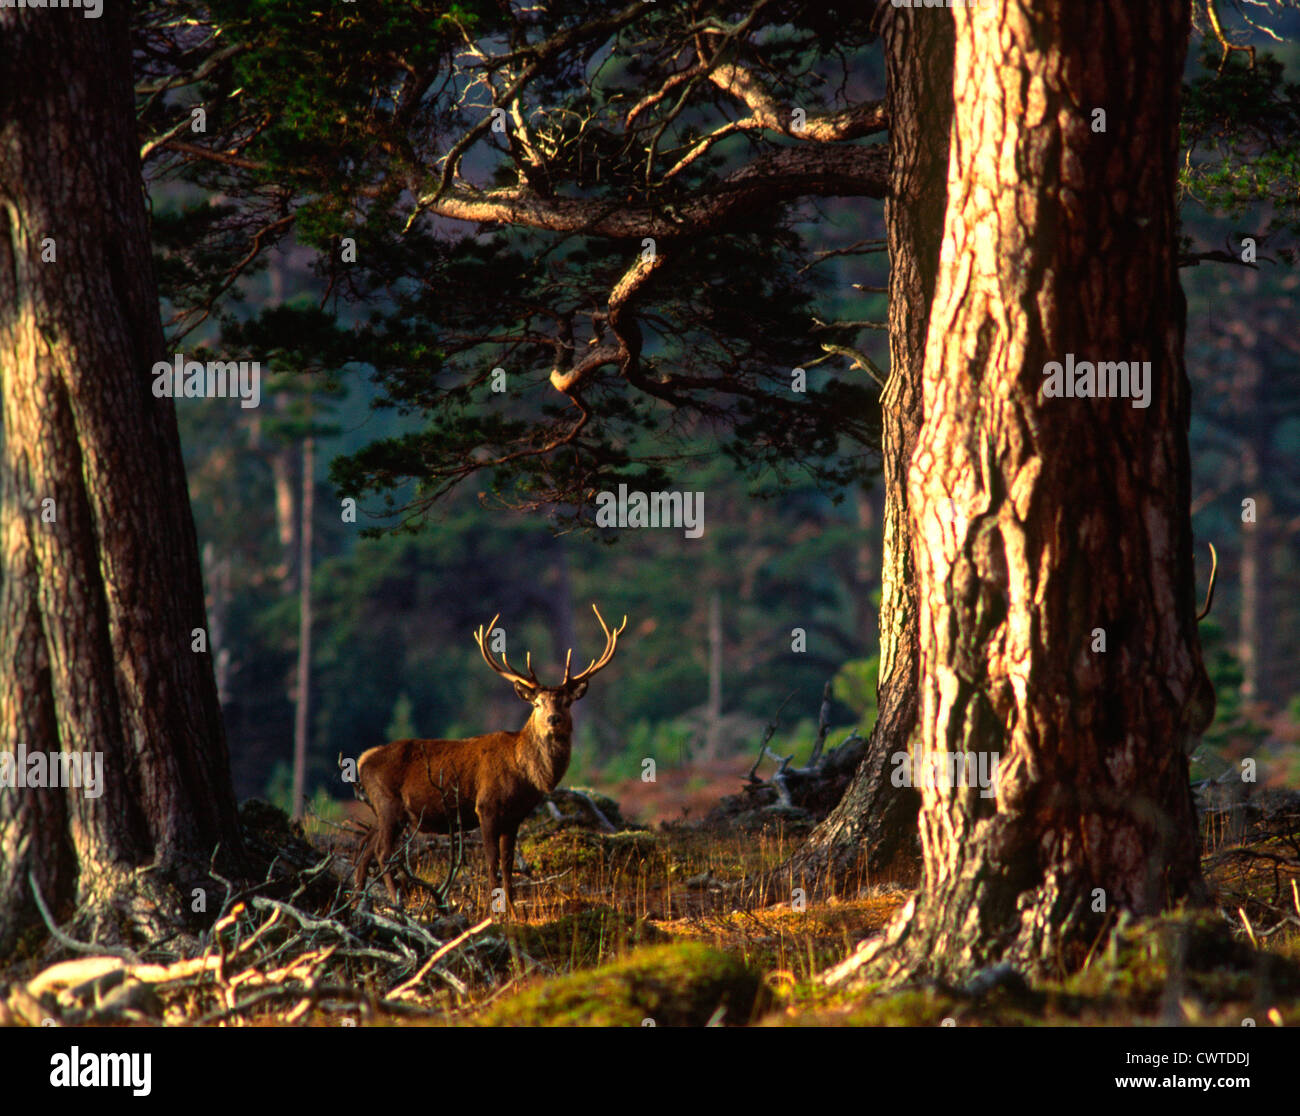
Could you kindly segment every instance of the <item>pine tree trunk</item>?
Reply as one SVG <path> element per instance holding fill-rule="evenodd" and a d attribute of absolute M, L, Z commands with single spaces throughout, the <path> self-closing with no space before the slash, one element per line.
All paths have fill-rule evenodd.
<path fill-rule="evenodd" d="M 1256 702 L 1259 698 L 1259 660 L 1258 651 L 1262 631 L 1259 588 L 1261 560 L 1260 545 L 1260 484 L 1259 451 L 1248 438 L 1242 443 L 1242 488 L 1256 500 L 1254 522 L 1243 522 L 1241 537 L 1239 627 L 1237 654 L 1242 673 L 1240 695 L 1246 702 Z"/>
<path fill-rule="evenodd" d="M 710 593 L 708 617 L 709 658 L 708 669 L 708 691 L 705 721 L 706 725 L 705 732 L 704 758 L 711 762 L 719 758 L 720 750 L 719 738 L 722 721 L 722 686 L 723 640 L 720 594 L 716 589 Z"/>
<path fill-rule="evenodd" d="M 294 593 L 298 587 L 298 557 L 300 553 L 294 512 L 295 508 L 293 476 L 293 446 L 289 443 L 270 449 L 269 460 L 275 496 L 274 501 L 278 538 L 282 557 L 279 567 L 279 575 L 282 579 L 284 593 Z"/>
<path fill-rule="evenodd" d="M 874 485 L 863 485 L 855 492 L 856 518 L 859 539 L 853 563 L 851 584 L 854 606 L 854 631 L 863 642 L 876 619 L 876 608 L 872 599 L 872 593 L 877 584 L 879 565 L 875 545 L 879 507 L 883 503 Z"/>
<path fill-rule="evenodd" d="M 0 363 L 4 440 L 0 471 L 0 744 L 10 761 L 37 753 L 99 753 L 104 779 L 95 798 L 75 788 L 0 786 L 0 952 L 10 949 L 28 928 L 40 926 L 27 875 L 60 917 L 78 905 L 111 923 L 101 931 L 108 938 L 147 928 L 181 904 L 169 887 L 200 880 L 218 841 L 229 855 L 242 850 L 211 659 L 191 649 L 193 630 L 206 626 L 200 568 L 173 405 L 152 395 L 152 365 L 165 358 L 135 132 L 126 7 L 106 4 L 102 19 L 89 21 L 77 10 L 0 10 Z"/>
<path fill-rule="evenodd" d="M 1243 493 L 1254 501 L 1253 515 L 1241 522 L 1240 589 L 1236 650 L 1242 673 L 1240 695 L 1248 705 L 1272 705 L 1275 692 L 1268 684 L 1271 655 L 1271 628 L 1275 621 L 1270 591 L 1274 512 L 1270 490 L 1265 479 L 1276 475 L 1268 452 L 1276 429 L 1270 416 L 1270 406 L 1264 390 L 1264 367 L 1254 354 L 1248 354 L 1239 362 L 1234 377 L 1233 394 L 1241 409 L 1241 419 L 1253 427 L 1249 435 L 1241 439 L 1241 485 Z"/>
<path fill-rule="evenodd" d="M 310 732 L 310 685 L 313 629 L 312 598 L 314 487 L 315 456 L 314 451 L 314 438 L 309 435 L 304 439 L 302 449 L 302 476 L 299 572 L 299 631 L 295 702 L 294 742 L 291 808 L 292 818 L 303 818 L 307 756 Z"/>
<path fill-rule="evenodd" d="M 885 209 L 890 266 L 889 293 L 890 375 L 882 400 L 884 491 L 880 624 L 880 658 L 877 719 L 861 764 L 836 809 L 816 828 L 791 864 L 796 876 L 813 885 L 819 878 L 834 883 L 863 868 L 868 878 L 914 874 L 918 796 L 913 790 L 892 785 L 893 755 L 906 752 L 916 719 L 917 621 L 906 476 L 923 418 L 921 384 L 927 325 L 939 259 L 945 207 L 952 98 L 953 25 L 946 10 L 887 9 L 881 30 L 886 53 L 890 131 L 890 190 Z"/>
<path fill-rule="evenodd" d="M 551 548 L 553 578 L 549 578 L 543 596 L 549 612 L 549 628 L 552 634 L 554 656 L 557 661 L 568 649 L 572 649 L 574 658 L 583 663 L 582 642 L 579 638 L 575 616 L 572 573 L 568 543 L 564 536 L 550 536 L 547 545 Z M 573 739 L 578 740 L 577 731 L 584 715 L 593 715 L 593 723 L 598 723 L 601 718 L 593 712 L 600 709 L 599 693 L 592 693 L 581 703 L 574 703 L 570 709 Z"/>
<path fill-rule="evenodd" d="M 924 885 L 884 936 L 858 956 L 874 977 L 892 980 L 923 975 L 958 981 L 991 961 L 1008 961 L 1035 976 L 1075 968 L 1117 910 L 1149 915 L 1180 899 L 1205 897 L 1184 746 L 1211 718 L 1214 700 L 1198 649 L 1190 516 L 1189 389 L 1183 364 L 1184 304 L 1177 274 L 1175 198 L 1179 87 L 1189 25 L 1183 0 L 1134 5 L 1127 0 L 1047 0 L 1031 7 L 1004 2 L 956 10 L 955 115 L 947 217 L 923 379 L 925 419 L 909 473 L 919 614 L 919 693 L 912 773 L 920 788 Z M 1150 361 L 1149 407 L 1134 407 L 1130 398 L 1044 398 L 1045 365 L 1077 361 Z M 999 761 L 992 795 L 947 772 L 979 758 Z M 1097 131 L 1094 108 L 1106 109 L 1105 131 Z"/>

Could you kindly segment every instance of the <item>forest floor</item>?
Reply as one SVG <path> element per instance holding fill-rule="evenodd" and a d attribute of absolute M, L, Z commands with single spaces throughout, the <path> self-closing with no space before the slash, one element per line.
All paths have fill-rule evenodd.
<path fill-rule="evenodd" d="M 1028 988 L 1012 980 L 955 987 L 933 983 L 885 991 L 864 983 L 828 987 L 821 974 L 881 930 L 910 896 L 916 878 L 853 880 L 838 897 L 771 893 L 746 902 L 740 886 L 783 863 L 811 824 L 778 806 L 767 829 L 756 823 L 750 793 L 703 817 L 644 827 L 625 822 L 618 803 L 599 794 L 560 790 L 521 830 L 514 920 L 493 912 L 478 834 L 468 835 L 462 868 L 447 884 L 448 839 L 410 844 L 409 866 L 424 885 L 408 887 L 402 908 L 389 907 L 372 876 L 367 901 L 358 905 L 350 880 L 356 841 L 337 826 L 310 821 L 305 832 L 264 802 L 241 807 L 247 841 L 269 865 L 264 883 L 229 887 L 213 922 L 183 950 L 140 949 L 132 958 L 72 956 L 52 944 L 0 975 L 0 1023 L 232 1025 L 942 1025 L 1243 1025 L 1300 1026 L 1300 794 L 1268 791 L 1257 803 L 1203 819 L 1204 871 L 1215 895 L 1212 908 L 1109 926 L 1083 971 Z M 442 911 L 426 894 L 445 885 Z"/>
<path fill-rule="evenodd" d="M 496 979 L 462 995 L 444 989 L 445 1016 L 431 1021 L 454 1025 L 704 1025 L 938 1025 L 947 1018 L 963 1025 L 1189 1025 L 1300 1024 L 1300 797 L 1274 794 L 1269 807 L 1236 814 L 1237 833 L 1226 833 L 1222 814 L 1203 819 L 1204 871 L 1214 893 L 1214 908 L 1123 925 L 1098 947 L 1085 971 L 1024 991 L 999 986 L 984 992 L 934 985 L 884 992 L 862 985 L 829 989 L 818 976 L 887 924 L 907 899 L 915 879 L 860 880 L 842 897 L 763 896 L 757 904 L 740 905 L 738 884 L 784 862 L 806 827 L 745 832 L 701 820 L 661 823 L 656 829 L 627 827 L 613 801 L 594 796 L 619 831 L 601 831 L 577 810 L 561 819 L 534 817 L 521 832 L 520 853 L 533 878 L 517 878 L 517 920 L 488 930 L 505 942 L 510 961 Z M 474 849 L 453 889 L 451 904 L 466 927 L 491 913 L 481 852 Z M 429 854 L 419 870 L 432 881 L 442 869 L 439 857 Z"/>

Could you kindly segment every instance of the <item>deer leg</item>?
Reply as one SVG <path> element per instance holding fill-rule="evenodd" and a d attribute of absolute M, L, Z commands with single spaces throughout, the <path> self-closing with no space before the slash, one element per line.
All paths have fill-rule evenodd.
<path fill-rule="evenodd" d="M 377 827 L 372 826 L 363 840 L 358 852 L 354 877 L 354 888 L 359 892 L 364 886 L 367 872 L 370 864 L 374 858 L 374 849 L 377 831 Z"/>
<path fill-rule="evenodd" d="M 384 882 L 391 901 L 396 906 L 401 906 L 401 897 L 400 892 L 395 882 L 390 868 L 386 866 L 383 875 Z"/>
<path fill-rule="evenodd" d="M 383 875 L 387 881 L 385 858 L 382 852 L 385 842 L 386 822 L 381 818 L 372 826 L 362 842 L 358 854 L 354 877 L 354 886 L 359 891 L 364 891 L 367 874 L 371 864 L 375 864 L 377 874 Z"/>
<path fill-rule="evenodd" d="M 506 906 L 512 918 L 516 917 L 512 894 L 512 880 L 517 830 L 502 830 L 499 836 L 500 861 L 503 878 Z"/>
<path fill-rule="evenodd" d="M 390 898 L 395 905 L 400 905 L 400 894 L 393 878 L 390 861 L 393 855 L 396 842 L 403 826 L 403 819 L 396 809 L 389 809 L 387 802 L 381 811 L 377 827 L 377 841 L 376 845 L 382 877 Z"/>
<path fill-rule="evenodd" d="M 480 828 L 487 862 L 489 890 L 490 896 L 498 886 L 499 874 L 499 832 L 494 820 L 480 815 Z"/>

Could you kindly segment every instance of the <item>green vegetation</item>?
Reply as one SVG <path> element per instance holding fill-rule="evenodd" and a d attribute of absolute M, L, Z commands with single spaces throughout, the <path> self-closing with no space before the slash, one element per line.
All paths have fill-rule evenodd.
<path fill-rule="evenodd" d="M 752 1020 L 761 986 L 760 976 L 729 954 L 693 943 L 645 947 L 625 958 L 589 972 L 578 973 L 536 985 L 490 1009 L 477 1022 L 490 1026 L 702 1026 L 711 1023 L 743 1024 Z"/>

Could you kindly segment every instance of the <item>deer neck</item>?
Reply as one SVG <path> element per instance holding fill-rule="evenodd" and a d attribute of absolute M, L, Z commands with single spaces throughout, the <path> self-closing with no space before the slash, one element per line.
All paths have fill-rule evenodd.
<path fill-rule="evenodd" d="M 571 756 L 571 733 L 559 734 L 537 729 L 531 718 L 520 733 L 517 747 L 519 763 L 533 784 L 547 794 L 554 789 L 566 772 Z"/>

